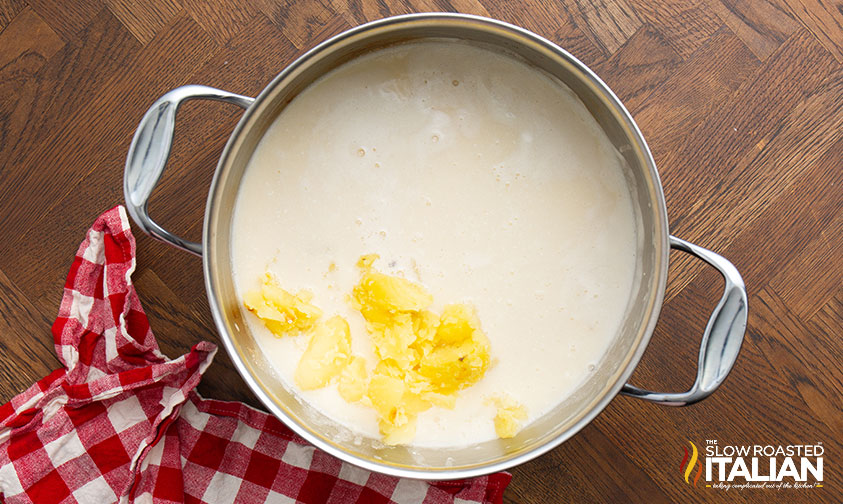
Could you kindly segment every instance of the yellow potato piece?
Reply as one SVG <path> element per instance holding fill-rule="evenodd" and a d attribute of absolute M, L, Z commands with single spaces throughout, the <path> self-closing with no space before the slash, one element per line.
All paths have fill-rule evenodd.
<path fill-rule="evenodd" d="M 320 309 L 310 303 L 312 294 L 304 290 L 294 295 L 280 287 L 270 274 L 266 273 L 260 291 L 249 291 L 244 296 L 244 305 L 258 316 L 272 333 L 279 337 L 293 333 L 305 332 L 311 329 L 322 313 Z"/>
<path fill-rule="evenodd" d="M 473 307 L 461 304 L 446 306 L 440 319 L 440 323 L 433 339 L 433 345 L 422 357 L 418 367 L 419 373 L 430 382 L 432 391 L 442 394 L 449 394 L 474 384 L 482 378 L 490 365 L 490 345 L 486 336 L 482 331 Z"/>
<path fill-rule="evenodd" d="M 473 308 L 469 306 L 461 304 L 453 304 L 445 307 L 440 318 L 440 322 L 436 330 L 435 339 L 438 344 L 459 344 L 471 338 L 476 328 L 479 328 L 479 321 Z"/>
<path fill-rule="evenodd" d="M 501 438 L 510 438 L 515 436 L 521 427 L 521 422 L 527 419 L 527 412 L 525 407 L 507 396 L 493 397 L 491 401 L 497 408 L 497 413 L 494 419 L 494 424 L 497 436 Z"/>
<path fill-rule="evenodd" d="M 435 406 L 436 406 L 448 409 L 453 409 L 456 404 L 456 395 L 447 395 L 430 392 L 426 392 L 421 395 L 422 400 L 426 401 Z"/>
<path fill-rule="evenodd" d="M 383 442 L 388 445 L 410 444 L 415 436 L 417 421 L 416 417 L 407 418 L 406 422 L 399 426 L 379 419 L 379 429 L 383 437 Z"/>
<path fill-rule="evenodd" d="M 418 414 L 430 408 L 431 402 L 425 400 L 409 389 L 402 379 L 387 375 L 375 374 L 370 381 L 366 396 L 378 414 L 380 431 L 384 436 L 384 443 L 391 445 L 411 443 L 415 433 Z"/>
<path fill-rule="evenodd" d="M 366 392 L 367 384 L 367 375 L 365 367 L 365 360 L 360 357 L 354 356 L 344 368 L 340 375 L 338 386 L 338 392 L 345 401 L 350 402 L 356 402 L 361 400 Z"/>
<path fill-rule="evenodd" d="M 428 307 L 433 303 L 433 297 L 421 286 L 403 278 L 387 275 L 374 271 L 369 271 L 364 273 L 360 281 L 353 291 L 354 299 L 365 317 L 368 312 L 375 312 L 372 317 L 377 317 L 377 321 L 384 320 L 391 314 L 398 312 L 418 311 Z"/>
<path fill-rule="evenodd" d="M 432 341 L 436 334 L 439 323 L 439 317 L 431 311 L 427 310 L 422 310 L 417 312 L 412 312 L 413 329 L 418 343 L 425 341 Z"/>
<path fill-rule="evenodd" d="M 378 374 L 372 377 L 368 387 L 367 395 L 371 401 L 372 405 L 381 418 L 387 419 L 394 424 L 401 424 L 405 423 L 406 417 L 403 405 L 401 401 L 406 390 L 406 386 L 402 380 L 390 376 Z"/>
<path fill-rule="evenodd" d="M 347 322 L 339 316 L 335 316 L 315 326 L 313 330 L 308 345 L 297 366 L 294 377 L 297 384 L 302 390 L 310 390 L 324 387 L 333 378 L 341 373 L 348 363 L 351 357 L 350 350 L 350 332 Z"/>
<path fill-rule="evenodd" d="M 379 358 L 383 360 L 392 360 L 399 368 L 409 368 L 419 359 L 415 350 L 409 347 L 416 341 L 416 334 L 414 333 L 412 321 L 408 314 L 397 314 L 389 323 L 369 323 L 368 328 L 374 345 L 375 351 Z"/>

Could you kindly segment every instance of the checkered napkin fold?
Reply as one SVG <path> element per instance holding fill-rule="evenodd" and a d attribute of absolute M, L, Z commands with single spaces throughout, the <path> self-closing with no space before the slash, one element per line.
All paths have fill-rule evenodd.
<path fill-rule="evenodd" d="M 0 503 L 40 503 L 173 502 L 196 503 L 252 502 L 305 503 L 443 503 L 500 502 L 511 475 L 501 473 L 466 481 L 433 483 L 388 477 L 347 464 L 312 447 L 272 416 L 241 403 L 202 399 L 194 390 L 216 353 L 214 344 L 200 341 L 185 355 L 170 361 L 159 350 L 130 278 L 135 268 L 135 245 L 124 207 L 118 206 L 102 214 L 90 229 L 71 266 L 59 312 L 52 329 L 56 351 L 63 366 L 0 408 Z"/>

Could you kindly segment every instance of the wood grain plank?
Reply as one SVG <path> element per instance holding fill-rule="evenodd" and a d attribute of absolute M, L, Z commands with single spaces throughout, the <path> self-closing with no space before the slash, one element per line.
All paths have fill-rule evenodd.
<path fill-rule="evenodd" d="M 644 24 L 648 24 L 658 31 L 675 52 L 684 60 L 690 56 L 707 42 L 721 28 L 722 22 L 702 0 L 665 0 L 656 3 L 648 0 L 630 0 L 630 3 Z"/>
<path fill-rule="evenodd" d="M 0 33 L 10 23 L 12 19 L 20 13 L 27 5 L 24 0 L 0 0 Z"/>
<path fill-rule="evenodd" d="M 26 7 L 0 34 L 0 46 L 3 50 L 0 54 L 0 95 L 5 103 L 18 98 L 18 89 L 35 76 L 38 72 L 51 57 L 64 46 L 64 42 L 35 12 Z"/>
<path fill-rule="evenodd" d="M 780 128 L 779 123 L 801 102 L 823 84 L 831 70 L 839 67 L 831 56 L 820 46 L 808 31 L 799 31 L 791 38 L 756 71 L 748 76 L 734 93 L 720 103 L 688 137 L 679 150 L 670 153 L 662 164 L 660 171 L 669 205 L 672 200 L 690 202 L 697 200 L 699 187 L 713 187 L 750 149 L 756 149 L 762 139 Z M 797 81 L 792 78 L 796 61 L 800 69 L 807 66 L 827 69 L 823 72 L 805 74 Z M 687 176 L 682 172 L 701 165 L 705 170 L 694 170 L 703 179 L 682 183 Z"/>
<path fill-rule="evenodd" d="M 690 58 L 684 62 L 638 106 L 629 108 L 642 131 L 657 162 L 657 166 L 661 167 L 667 154 L 678 151 L 696 127 L 708 117 L 715 108 L 732 94 L 748 76 L 757 71 L 761 63 L 728 28 L 722 27 Z"/>
<path fill-rule="evenodd" d="M 834 55 L 838 62 L 843 63 L 843 3 L 839 0 L 782 0 L 787 4 L 792 14 L 807 27 L 817 37 L 821 44 Z"/>
<path fill-rule="evenodd" d="M 794 387 L 792 376 L 782 373 L 783 369 L 769 359 L 768 350 L 772 349 L 776 354 L 786 352 L 792 334 L 778 326 L 760 306 L 756 296 L 752 295 L 748 301 L 751 312 L 747 333 L 736 368 L 713 396 L 715 401 L 704 400 L 705 407 L 720 409 L 722 417 L 716 418 L 709 417 L 709 411 L 701 411 L 709 420 L 710 425 L 729 424 L 722 430 L 730 432 L 729 437 L 740 444 L 748 438 L 792 440 L 793 443 L 800 443 L 799 439 L 809 439 L 827 443 L 835 443 L 828 448 L 835 450 L 842 448 L 839 437 L 831 426 L 817 419 L 811 406 L 798 387 Z M 796 373 L 812 372 L 810 368 L 797 368 L 790 369 Z M 807 337 L 803 332 L 797 337 Z M 758 502 L 758 496 L 750 501 Z M 811 502 L 810 496 L 806 501 Z"/>
<path fill-rule="evenodd" d="M 748 201 L 751 209 L 757 209 L 778 194 L 805 170 L 818 161 L 843 134 L 840 128 L 843 118 L 843 71 L 837 70 L 821 83 L 817 90 L 800 103 L 767 134 L 758 141 L 727 173 L 724 181 L 719 188 L 724 198 L 731 188 L 732 198 Z M 762 166 L 778 166 L 775 184 L 749 177 L 749 172 L 760 173 Z M 680 228 L 694 226 L 690 224 L 680 224 Z M 704 234 L 707 229 L 698 229 L 697 233 Z M 797 147 L 800 151 L 799 156 L 793 153 Z M 733 213 L 732 218 L 736 220 L 741 217 Z M 695 205 L 701 204 L 699 199 Z"/>
<path fill-rule="evenodd" d="M 177 0 L 136 1 L 132 0 L 103 0 L 108 7 L 130 32 L 144 45 L 148 44 L 159 30 L 165 26 L 179 11 L 181 7 Z"/>
<path fill-rule="evenodd" d="M 327 0 L 332 10 L 343 17 L 350 25 L 361 24 L 386 17 L 417 12 L 458 12 L 489 17 L 489 12 L 480 0 L 410 0 L 403 2 L 377 2 L 369 0 Z"/>
<path fill-rule="evenodd" d="M 464 13 L 487 17 L 490 15 L 485 5 L 479 0 L 447 0 L 442 2 L 443 7 L 443 11 Z"/>
<path fill-rule="evenodd" d="M 777 371 L 784 374 L 810 407 L 814 418 L 825 423 L 832 431 L 839 442 L 843 437 L 843 349 L 838 338 L 807 325 L 797 318 L 775 292 L 764 288 L 752 297 L 752 305 L 757 314 L 751 322 L 760 336 L 758 343 L 765 355 Z M 823 369 L 824 373 L 811 373 L 817 367 Z"/>
<path fill-rule="evenodd" d="M 33 383 L 61 366 L 53 350 L 53 341 L 51 331 L 52 319 L 31 303 L 29 298 L 0 270 L 0 355 L 4 361 L 0 369 L 0 404 L 4 404 L 10 399 L 27 388 Z"/>
<path fill-rule="evenodd" d="M 828 78 L 814 94 L 801 103 L 769 133 L 762 139 L 716 181 L 695 201 L 688 213 L 673 221 L 673 232 L 719 250 L 726 249 L 736 235 L 735 230 L 750 225 L 773 200 L 790 188 L 800 176 L 810 170 L 835 143 L 843 137 L 843 71 Z M 685 271 L 672 281 L 676 288 L 681 288 L 690 279 Z M 700 208 L 722 209 L 720 214 L 700 212 Z M 766 169 L 774 165 L 776 170 L 772 172 Z"/>
<path fill-rule="evenodd" d="M 252 2 L 201 0 L 181 0 L 183 6 L 187 9 L 194 21 L 213 37 L 216 42 L 221 45 L 230 41 L 245 27 L 249 25 L 251 20 L 258 11 Z"/>
<path fill-rule="evenodd" d="M 20 168 L 7 179 L 0 182 L 0 194 L 18 189 L 30 182 L 41 188 L 33 196 L 42 208 L 50 208 L 50 202 L 57 202 L 73 184 L 70 180 L 82 177 L 99 165 L 93 161 L 107 159 L 109 154 L 120 153 L 125 156 L 125 146 L 133 133 L 136 119 L 146 110 L 152 96 L 156 97 L 171 86 L 179 83 L 212 55 L 216 46 L 206 34 L 186 14 L 175 19 L 167 29 L 132 60 L 126 63 L 122 70 L 88 106 L 84 112 L 69 118 L 65 123 L 20 161 Z M 25 169 L 33 166 L 65 166 L 68 170 L 55 172 L 48 180 L 35 182 L 38 173 Z M 168 71 L 153 75 L 149 73 L 149 68 L 162 68 Z M 2 216 L 3 220 L 14 218 L 16 210 Z M 116 113 L 104 113 L 109 107 L 120 111 Z M 122 165 L 122 161 L 111 165 Z"/>
<path fill-rule="evenodd" d="M 739 229 L 748 225 L 733 214 L 732 205 L 750 206 L 757 209 L 761 203 L 757 200 L 741 200 L 737 195 L 746 193 L 748 180 L 739 180 L 734 191 L 723 180 L 735 181 L 738 173 L 745 176 L 748 163 L 744 162 L 741 169 L 735 170 L 743 158 L 754 159 L 760 149 L 766 153 L 764 138 L 779 133 L 778 142 L 784 142 L 790 134 L 803 139 L 806 132 L 795 130 L 795 117 L 788 122 L 791 126 L 788 134 L 782 136 L 780 122 L 789 114 L 796 114 L 791 110 L 820 87 L 828 84 L 825 73 L 805 75 L 798 83 L 790 78 L 794 60 L 833 69 L 836 61 L 806 32 L 800 31 L 785 43 L 759 70 L 748 77 L 735 92 L 722 102 L 695 128 L 678 150 L 667 153 L 661 161 L 660 171 L 673 232 L 681 237 L 722 250 L 734 228 Z M 686 270 L 672 280 L 666 295 L 668 299 L 681 290 L 693 276 L 692 270 Z M 756 187 L 759 182 L 774 191 L 782 186 L 764 184 L 765 177 L 774 175 L 757 162 L 753 167 Z M 811 119 L 802 116 L 802 121 L 814 121 L 819 129 L 831 138 L 838 133 L 823 128 L 823 121 L 815 116 Z M 707 213 L 699 211 L 706 203 L 715 204 Z M 790 159 L 792 153 L 778 151 Z M 804 167 L 806 163 L 796 160 L 799 167 Z M 812 115 L 823 106 L 815 106 Z M 765 86 L 757 86 L 756 82 L 765 82 Z M 824 134 L 812 127 L 814 133 Z M 731 220 L 723 222 L 728 215 Z M 700 225 L 692 224 L 707 221 Z"/>
<path fill-rule="evenodd" d="M 262 0 L 259 4 L 260 9 L 301 52 L 313 46 L 316 42 L 338 33 L 349 26 L 347 22 L 338 9 L 328 1 L 320 0 L 309 2 L 285 2 L 277 0 Z"/>
<path fill-rule="evenodd" d="M 509 471 L 513 477 L 503 496 L 503 503 L 508 504 L 541 504 L 555 502 L 564 502 L 564 497 L 576 495 L 580 502 L 600 502 L 599 495 L 590 483 L 594 479 L 582 480 L 572 474 L 572 468 L 577 466 L 570 461 L 575 460 L 568 450 L 568 443 L 564 444 L 542 456 L 515 467 Z M 593 427 L 587 425 L 581 434 L 583 435 Z M 553 475 L 552 479 L 546 475 Z"/>
<path fill-rule="evenodd" d="M 843 250 L 843 195 L 837 198 L 836 205 L 840 210 L 835 218 L 825 226 L 818 223 L 819 234 L 812 241 L 802 244 L 802 250 L 794 254 L 793 257 L 769 283 L 770 288 L 775 292 L 794 314 L 803 319 L 810 318 L 831 300 L 843 283 L 843 268 L 841 262 L 841 250 Z M 836 188 L 841 186 L 843 177 L 838 177 Z M 835 192 L 834 185 L 830 185 L 831 193 Z M 823 272 L 823 274 L 810 274 L 813 272 Z M 815 205 L 811 202 L 811 208 Z"/>
<path fill-rule="evenodd" d="M 622 445 L 618 445 L 602 432 L 602 429 L 614 430 L 612 426 L 603 426 L 598 422 L 598 429 L 590 430 L 587 436 L 578 443 L 577 457 L 571 462 L 577 464 L 581 478 L 585 479 L 594 475 L 594 468 L 599 468 L 601 475 L 600 482 L 596 485 L 599 490 L 598 495 L 604 500 L 610 502 L 617 502 L 627 499 L 635 501 L 644 501 L 652 503 L 667 503 L 672 502 L 665 493 L 642 468 L 635 459 L 631 458 Z M 579 462 L 584 458 L 593 460 L 586 469 Z"/>
<path fill-rule="evenodd" d="M 763 62 L 800 26 L 777 0 L 708 0 L 710 7 L 753 52 Z"/>
<path fill-rule="evenodd" d="M 840 316 L 843 314 L 843 288 L 841 288 L 833 298 L 828 301 L 825 305 L 812 316 L 810 320 L 819 330 L 832 337 L 843 334 L 843 317 Z"/>
<path fill-rule="evenodd" d="M 548 38 L 592 69 L 607 61 L 602 51 L 592 43 L 574 23 L 570 18 L 560 25 Z"/>
<path fill-rule="evenodd" d="M 78 40 L 77 36 L 99 12 L 104 5 L 98 0 L 74 0 L 69 2 L 62 0 L 27 0 L 28 5 L 36 12 L 66 41 L 74 43 Z"/>
<path fill-rule="evenodd" d="M 394 3 L 392 2 L 381 2 L 365 0 L 329 0 L 330 9 L 344 17 L 350 25 L 363 24 L 367 22 L 395 15 L 405 14 L 413 12 L 407 2 Z"/>
<path fill-rule="evenodd" d="M 6 214 L 0 217 L 4 222 L 17 222 L 15 234 L 5 233 L 0 248 L 0 258 L 17 266 L 13 280 L 25 289 L 45 282 L 26 266 L 26 254 L 17 253 L 32 242 L 24 234 L 34 232 L 47 215 L 65 215 L 68 209 L 78 219 L 72 200 L 65 209 L 64 198 L 82 183 L 101 189 L 108 182 L 107 189 L 119 191 L 126 152 L 138 120 L 153 100 L 171 88 L 184 83 L 186 78 L 214 54 L 216 45 L 187 14 L 179 16 L 149 44 L 126 61 L 122 70 L 83 111 L 65 119 L 64 123 L 55 124 L 51 134 L 32 146 L 25 158 L 16 164 L 19 169 L 2 173 L 0 180 L 0 199 L 23 190 L 28 196 L 28 205 L 15 207 L 2 207 Z M 123 199 L 119 197 L 111 200 L 96 199 L 96 210 L 82 209 L 81 219 L 64 229 L 68 231 L 88 226 L 100 212 Z M 51 292 L 51 285 L 42 285 L 45 292 Z M 150 72 L 149 68 L 161 68 L 161 72 Z M 36 215 L 31 212 L 32 207 L 41 209 Z M 112 173 L 118 174 L 116 180 L 111 178 Z"/>
<path fill-rule="evenodd" d="M 67 44 L 48 61 L 41 72 L 28 78 L 16 88 L 16 99 L 5 100 L 0 96 L 0 158 L 11 167 L 21 164 L 29 149 L 43 139 L 48 137 L 56 126 L 74 116 L 78 110 L 89 105 L 110 81 L 125 68 L 125 60 L 141 46 L 137 42 L 108 10 L 104 8 L 80 35 L 84 43 L 75 45 Z M 0 172 L 0 181 L 5 177 Z M 13 132 L 5 135 L 1 131 Z"/>
<path fill-rule="evenodd" d="M 512 469 L 513 480 L 509 487 L 505 501 L 522 504 L 566 502 L 573 495 L 577 495 L 577 502 L 671 502 L 660 487 L 646 474 L 634 458 L 630 457 L 624 448 L 611 441 L 602 430 L 603 426 L 596 421 L 562 445 L 541 458 Z"/>
<path fill-rule="evenodd" d="M 570 12 L 576 24 L 582 28 L 595 45 L 604 49 L 606 56 L 610 56 L 624 44 L 643 24 L 631 6 L 624 0 L 574 0 L 574 4 L 570 8 Z"/>
<path fill-rule="evenodd" d="M 843 195 L 832 190 L 820 191 L 816 189 L 839 187 L 843 182 L 843 170 L 839 170 L 839 161 L 843 155 L 843 139 L 836 142 L 816 163 L 811 166 L 790 186 L 774 199 L 768 200 L 764 209 L 759 211 L 752 221 L 734 229 L 738 231 L 728 247 L 720 251 L 737 265 L 746 283 L 753 292 L 769 286 L 772 279 L 781 274 L 805 276 L 806 281 L 824 284 L 823 280 L 816 277 L 829 274 L 793 260 L 797 257 L 830 226 L 843 205 Z M 685 271 L 672 277 L 671 282 L 680 280 Z M 807 304 L 813 304 L 814 300 L 806 299 Z"/>
<path fill-rule="evenodd" d="M 603 79 L 618 96 L 629 110 L 634 110 L 644 102 L 651 92 L 669 77 L 681 61 L 679 56 L 658 33 L 646 25 L 632 35 L 605 63 L 600 64 L 593 69 Z"/>
<path fill-rule="evenodd" d="M 535 0 L 524 0 L 520 2 L 508 2 L 492 3 L 488 5 L 489 15 L 497 19 L 523 27 L 551 40 L 591 67 L 598 65 L 607 59 L 603 49 L 592 42 L 592 37 L 587 36 L 584 30 L 578 26 L 562 2 L 543 2 Z"/>

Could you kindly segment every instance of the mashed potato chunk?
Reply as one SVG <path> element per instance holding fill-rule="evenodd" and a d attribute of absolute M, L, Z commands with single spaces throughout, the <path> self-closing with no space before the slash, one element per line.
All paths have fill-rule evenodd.
<path fill-rule="evenodd" d="M 527 419 L 527 412 L 525 407 L 509 397 L 504 395 L 491 398 L 490 402 L 495 405 L 497 409 L 497 413 L 494 419 L 494 424 L 497 436 L 501 438 L 510 438 L 515 436 L 521 427 L 521 422 Z"/>
<path fill-rule="evenodd" d="M 310 390 L 324 387 L 333 378 L 340 375 L 351 359 L 350 347 L 351 343 L 349 327 L 345 319 L 335 316 L 326 321 L 317 323 L 311 332 L 309 343 L 297 366 L 294 377 L 297 385 L 303 390 Z"/>
<path fill-rule="evenodd" d="M 380 359 L 368 388 L 366 396 L 378 413 L 381 431 L 387 444 L 405 443 L 414 436 L 417 415 L 432 406 L 454 407 L 457 391 L 474 384 L 483 377 L 491 362 L 489 341 L 483 332 L 473 307 L 463 304 L 447 305 L 440 316 L 428 310 L 434 298 L 420 285 L 403 278 L 387 275 L 374 270 L 373 265 L 378 256 L 369 255 L 360 258 L 361 279 L 353 291 L 352 304 L 363 316 L 374 345 L 376 356 Z"/>
<path fill-rule="evenodd" d="M 356 402 L 361 400 L 366 392 L 367 386 L 367 375 L 365 365 L 365 360 L 361 357 L 353 356 L 346 367 L 341 372 L 338 385 L 338 391 L 343 399 L 350 403 Z"/>
<path fill-rule="evenodd" d="M 244 297 L 244 305 L 259 317 L 270 331 L 278 337 L 310 330 L 322 313 L 320 309 L 310 303 L 313 296 L 309 291 L 300 291 L 294 295 L 280 287 L 275 279 L 268 272 L 265 276 L 260 290 L 247 292 Z"/>

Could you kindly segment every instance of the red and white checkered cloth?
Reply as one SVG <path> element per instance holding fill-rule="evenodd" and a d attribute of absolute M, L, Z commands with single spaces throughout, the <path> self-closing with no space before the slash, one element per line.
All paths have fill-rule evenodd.
<path fill-rule="evenodd" d="M 69 273 L 53 332 L 56 351 L 63 366 L 0 408 L 0 502 L 49 504 L 68 503 L 149 502 L 221 503 L 225 502 L 330 503 L 433 503 L 500 502 L 511 475 L 504 473 L 458 482 L 429 483 L 385 476 L 347 464 L 310 446 L 273 416 L 240 403 L 203 399 L 194 390 L 216 353 L 214 344 L 199 341 L 188 354 L 169 361 L 159 350 L 130 278 L 135 268 L 135 244 L 124 208 L 118 206 L 99 216 L 80 247 Z"/>

